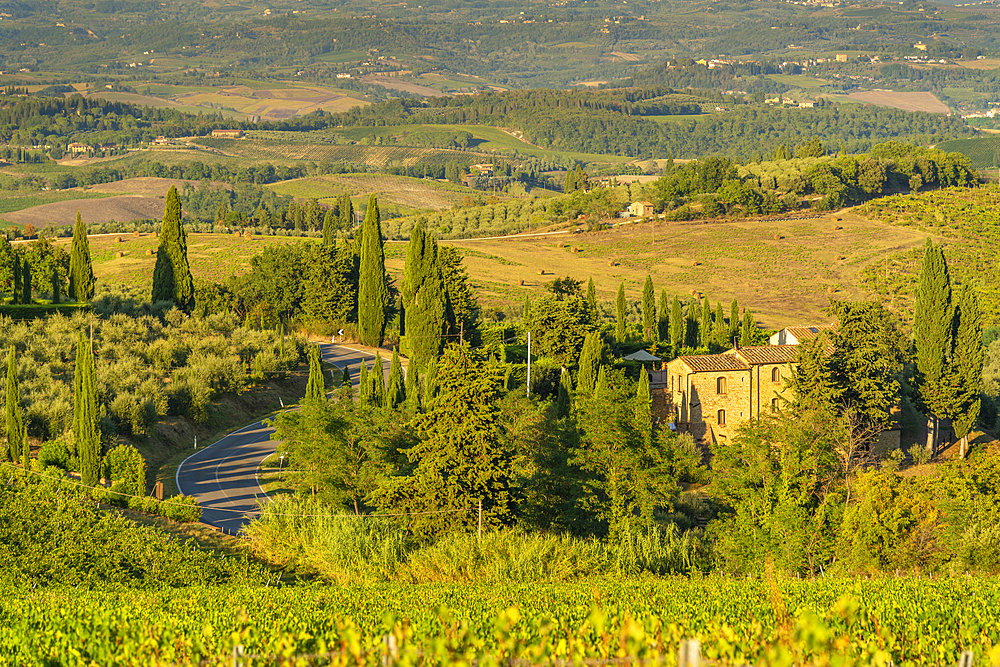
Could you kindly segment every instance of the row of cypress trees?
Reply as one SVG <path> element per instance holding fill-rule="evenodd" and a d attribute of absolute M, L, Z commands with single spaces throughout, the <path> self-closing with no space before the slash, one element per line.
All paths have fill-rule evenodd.
<path fill-rule="evenodd" d="M 78 211 L 73 237 L 70 257 L 69 288 L 67 295 L 74 301 L 83 302 L 91 300 L 94 294 L 95 282 L 90 254 L 86 228 Z M 13 288 L 12 303 L 16 305 L 32 303 L 33 277 L 31 264 L 14 252 L 12 268 Z M 52 303 L 59 304 L 62 300 L 62 290 L 58 271 L 53 271 L 51 281 Z"/>
<path fill-rule="evenodd" d="M 704 297 L 700 304 L 696 301 L 690 302 L 685 308 L 676 294 L 671 302 L 665 289 L 661 289 L 658 309 L 656 302 L 655 291 L 651 276 L 647 274 L 643 289 L 641 303 L 643 332 L 645 340 L 669 343 L 676 349 L 683 347 L 709 347 L 713 345 L 722 348 L 729 348 L 739 335 L 740 345 L 745 346 L 760 344 L 755 335 L 757 331 L 756 322 L 751 312 L 745 309 L 741 319 L 738 301 L 734 298 L 731 302 L 728 320 L 720 302 L 712 309 L 708 295 Z M 625 284 L 623 280 L 617 292 L 616 303 L 615 337 L 620 343 L 627 339 L 627 318 L 628 304 L 625 293 Z M 588 283 L 586 299 L 593 312 L 597 312 L 596 290 L 592 279 Z"/>

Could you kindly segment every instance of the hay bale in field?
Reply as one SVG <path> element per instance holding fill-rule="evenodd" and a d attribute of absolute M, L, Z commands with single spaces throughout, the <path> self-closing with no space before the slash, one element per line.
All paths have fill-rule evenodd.
<path fill-rule="evenodd" d="M 828 293 L 833 294 L 837 292 L 838 290 L 833 286 L 828 286 L 827 291 Z"/>
<path fill-rule="evenodd" d="M 135 230 L 133 233 L 133 237 L 137 238 L 141 237 L 139 236 L 141 235 L 139 230 Z"/>
<path fill-rule="evenodd" d="M 834 228 L 835 231 L 838 231 L 843 229 L 842 226 L 838 225 L 835 225 Z"/>
<path fill-rule="evenodd" d="M 690 264 L 693 266 L 697 266 L 701 265 L 701 262 L 699 261 L 694 261 Z"/>
<path fill-rule="evenodd" d="M 150 249 L 148 249 L 144 252 L 147 256 L 151 256 L 153 253 L 154 252 Z"/>
<path fill-rule="evenodd" d="M 543 269 L 539 269 L 538 272 L 539 275 L 545 275 L 545 270 Z"/>
<path fill-rule="evenodd" d="M 154 231 L 153 233 L 152 231 L 152 237 L 154 238 L 158 238 L 159 235 L 158 232 Z"/>
<path fill-rule="evenodd" d="M 124 253 L 120 251 L 116 253 L 116 258 L 120 258 L 124 257 Z"/>
<path fill-rule="evenodd" d="M 123 241 L 122 237 L 121 236 L 117 236 L 114 241 L 114 243 L 122 243 Z"/>
<path fill-rule="evenodd" d="M 783 238 L 784 237 L 780 234 L 776 234 L 773 236 L 773 240 L 782 240 Z"/>
<path fill-rule="evenodd" d="M 518 283 L 519 286 L 524 286 L 524 281 L 522 278 Z"/>

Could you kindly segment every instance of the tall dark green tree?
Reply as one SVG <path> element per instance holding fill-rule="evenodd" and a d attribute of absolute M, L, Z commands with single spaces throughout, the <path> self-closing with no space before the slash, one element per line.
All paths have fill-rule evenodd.
<path fill-rule="evenodd" d="M 59 273 L 55 268 L 50 274 L 51 278 L 51 292 L 52 296 L 51 303 L 57 305 L 61 303 L 61 289 Z"/>
<path fill-rule="evenodd" d="M 827 406 L 840 411 L 843 389 L 836 384 L 831 363 L 831 358 L 826 349 L 828 342 L 825 334 L 814 339 L 802 341 L 798 347 L 798 359 L 788 383 L 792 391 L 792 400 L 797 407 L 804 410 Z"/>
<path fill-rule="evenodd" d="M 320 347 L 314 344 L 309 347 L 308 352 L 308 356 L 310 368 L 304 399 L 305 402 L 314 401 L 323 401 L 326 397 L 324 377 L 322 369 L 321 352 Z"/>
<path fill-rule="evenodd" d="M 376 356 L 369 377 L 371 383 L 370 404 L 377 407 L 382 407 L 386 406 L 386 391 L 383 361 L 380 352 L 376 352 Z"/>
<path fill-rule="evenodd" d="M 680 300 L 675 294 L 672 305 L 670 321 L 671 329 L 671 333 L 670 337 L 672 346 L 676 350 L 683 346 L 685 341 L 685 327 L 686 325 Z"/>
<path fill-rule="evenodd" d="M 732 344 L 729 338 L 729 328 L 726 323 L 724 313 L 721 302 L 717 302 L 716 308 L 714 313 L 713 336 L 713 340 L 717 346 L 726 349 Z"/>
<path fill-rule="evenodd" d="M 96 283 L 93 271 L 86 228 L 78 211 L 72 242 L 70 259 L 69 278 L 69 289 L 68 296 L 78 302 L 86 302 L 93 298 Z"/>
<path fill-rule="evenodd" d="M 642 295 L 642 309 L 644 333 L 647 341 L 654 341 L 654 336 L 656 323 L 655 294 L 651 276 L 647 273 Z"/>
<path fill-rule="evenodd" d="M 703 299 L 701 313 L 699 319 L 699 343 L 702 347 L 706 347 L 713 341 L 713 322 L 712 311 L 707 294 Z"/>
<path fill-rule="evenodd" d="M 358 406 L 366 406 L 371 403 L 372 385 L 366 363 L 362 361 L 359 375 L 358 396 Z"/>
<path fill-rule="evenodd" d="M 418 367 L 411 359 L 405 374 L 405 390 L 407 411 L 411 414 L 415 414 L 419 411 L 421 402 L 419 378 L 419 374 Z"/>
<path fill-rule="evenodd" d="M 561 373 L 556 402 L 556 414 L 558 418 L 564 418 L 569 416 L 572 407 L 573 387 L 572 379 L 569 371 L 564 366 Z"/>
<path fill-rule="evenodd" d="M 389 295 L 385 269 L 385 260 L 379 208 L 377 198 L 371 194 L 361 233 L 360 254 L 360 269 L 358 295 L 358 316 L 359 332 L 362 344 L 378 348 L 383 342 L 387 319 L 387 311 L 389 304 Z"/>
<path fill-rule="evenodd" d="M 23 304 L 32 304 L 32 271 L 29 263 L 26 258 L 22 263 L 21 268 L 21 283 L 22 293 L 20 302 Z"/>
<path fill-rule="evenodd" d="M 74 446 L 80 461 L 81 480 L 85 486 L 94 486 L 99 482 L 101 463 L 101 432 L 99 424 L 99 409 L 95 367 L 92 352 L 82 332 L 79 337 L 74 382 L 74 403 L 73 436 Z"/>
<path fill-rule="evenodd" d="M 350 194 L 345 192 L 340 197 L 338 201 L 337 208 L 340 220 L 340 227 L 343 231 L 348 232 L 354 228 L 355 224 L 355 213 Z"/>
<path fill-rule="evenodd" d="M 422 395 L 422 406 L 425 411 L 427 410 L 431 400 L 437 395 L 438 389 L 438 381 L 437 377 L 438 371 L 438 363 L 436 358 L 432 358 L 426 368 L 424 379 Z"/>
<path fill-rule="evenodd" d="M 354 397 L 354 389 L 350 372 L 348 367 L 345 365 L 342 372 L 342 380 L 338 395 L 339 402 L 346 404 L 353 403 Z"/>
<path fill-rule="evenodd" d="M 588 279 L 586 295 L 586 302 L 596 320 L 598 312 L 598 308 L 596 296 L 596 289 L 592 277 Z"/>
<path fill-rule="evenodd" d="M 670 338 L 670 302 L 667 296 L 666 290 L 662 289 L 660 294 L 657 327 L 657 339 L 662 342 L 667 342 Z"/>
<path fill-rule="evenodd" d="M 17 378 L 16 354 L 14 345 L 10 345 L 7 362 L 5 405 L 6 412 L 7 446 L 5 450 L 9 459 L 16 462 L 21 456 L 24 445 L 22 441 L 23 435 L 23 419 L 19 388 Z"/>
<path fill-rule="evenodd" d="M 12 267 L 13 273 L 13 287 L 12 304 L 22 304 L 24 291 L 23 288 L 23 264 L 19 254 L 13 253 L 13 263 Z"/>
<path fill-rule="evenodd" d="M 579 367 L 576 385 L 578 390 L 585 393 L 592 393 L 596 383 L 598 371 L 604 352 L 604 343 L 599 332 L 593 331 L 586 335 L 579 360 Z"/>
<path fill-rule="evenodd" d="M 403 404 L 406 399 L 403 372 L 398 351 L 394 349 L 391 361 L 388 381 L 386 389 L 385 406 L 394 409 Z"/>
<path fill-rule="evenodd" d="M 728 344 L 733 344 L 739 332 L 740 326 L 739 308 L 737 300 L 734 298 L 730 305 L 730 313 L 728 325 L 729 326 L 728 339 Z"/>
<path fill-rule="evenodd" d="M 976 293 L 968 283 L 961 286 L 956 311 L 955 339 L 953 356 L 954 374 L 958 391 L 958 400 L 953 421 L 954 434 L 960 438 L 960 455 L 964 458 L 968 449 L 968 437 L 970 432 L 977 424 L 981 408 L 981 400 L 983 385 L 983 370 L 984 352 L 982 342 L 982 314 Z"/>
<path fill-rule="evenodd" d="M 916 356 L 916 371 L 914 377 L 914 386 L 918 406 L 929 418 L 927 447 L 932 452 L 936 450 L 939 438 L 939 420 L 954 416 L 957 407 L 958 393 L 953 376 L 951 361 L 953 346 L 953 326 L 955 317 L 949 273 L 942 248 L 933 244 L 928 237 L 925 246 L 923 260 L 918 280 L 913 327 Z"/>
<path fill-rule="evenodd" d="M 446 326 L 447 295 L 438 256 L 437 245 L 432 235 L 424 231 L 422 224 L 418 221 L 410 236 L 402 283 L 402 300 L 405 316 L 405 335 L 400 342 L 407 356 L 418 363 L 422 363 L 441 354 Z"/>
<path fill-rule="evenodd" d="M 624 284 L 623 280 L 619 288 L 616 301 L 616 323 L 615 334 L 617 342 L 624 342 L 627 335 L 627 325 L 626 318 L 627 316 Z"/>
<path fill-rule="evenodd" d="M 333 209 L 327 209 L 324 215 L 322 230 L 322 242 L 325 247 L 330 247 L 334 245 L 336 240 L 336 231 L 337 221 L 335 217 Z"/>
<path fill-rule="evenodd" d="M 743 319 L 741 326 L 740 339 L 740 345 L 744 347 L 757 345 L 757 326 L 754 318 L 749 309 L 745 309 Z"/>
<path fill-rule="evenodd" d="M 181 203 L 176 187 L 172 185 L 167 194 L 156 262 L 154 269 L 151 302 L 172 301 L 179 309 L 190 313 L 194 307 L 194 286 L 187 255 L 186 234 L 183 227 Z"/>
<path fill-rule="evenodd" d="M 502 364 L 485 358 L 467 345 L 450 344 L 442 355 L 438 376 L 440 393 L 430 401 L 426 412 L 417 416 L 413 423 L 420 435 L 418 442 L 404 453 L 414 467 L 411 475 L 390 477 L 372 497 L 376 506 L 391 511 L 428 512 L 465 509 L 482 503 L 483 527 L 493 529 L 513 523 L 514 502 L 511 487 L 511 454 L 508 450 L 499 403 L 503 393 L 504 369 Z M 411 527 L 419 535 L 439 534 L 451 530 L 475 527 L 478 519 L 477 512 L 454 511 L 416 516 Z"/>

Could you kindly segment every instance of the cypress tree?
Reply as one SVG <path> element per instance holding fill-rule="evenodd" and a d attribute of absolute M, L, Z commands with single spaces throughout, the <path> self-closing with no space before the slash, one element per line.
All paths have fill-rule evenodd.
<path fill-rule="evenodd" d="M 333 209 L 327 209 L 324 216 L 322 228 L 322 245 L 328 248 L 334 246 L 336 238 L 335 229 L 336 224 Z"/>
<path fill-rule="evenodd" d="M 304 399 L 305 402 L 325 401 L 325 385 L 322 368 L 321 357 L 321 352 L 318 345 L 311 345 L 308 351 L 310 369 Z"/>
<path fill-rule="evenodd" d="M 671 328 L 671 336 L 670 336 L 672 347 L 676 350 L 683 346 L 685 338 L 685 322 L 679 298 L 675 295 L 672 305 L 670 322 Z"/>
<path fill-rule="evenodd" d="M 798 359 L 787 385 L 792 389 L 793 399 L 796 406 L 807 409 L 822 407 L 828 407 L 835 410 L 839 409 L 842 392 L 834 377 L 830 357 L 826 351 L 827 340 L 825 334 L 814 339 L 803 341 L 798 348 Z"/>
<path fill-rule="evenodd" d="M 151 302 L 172 301 L 181 311 L 190 312 L 194 307 L 194 286 L 187 255 L 186 235 L 182 222 L 182 210 L 179 195 L 175 186 L 171 186 L 167 194 L 156 262 L 154 270 Z"/>
<path fill-rule="evenodd" d="M 564 418 L 569 416 L 571 410 L 573 390 L 572 379 L 569 371 L 564 366 L 562 369 L 555 406 L 556 410 L 556 414 L 558 418 Z"/>
<path fill-rule="evenodd" d="M 13 274 L 12 279 L 13 285 L 12 304 L 16 305 L 23 303 L 22 263 L 20 257 L 15 253 L 13 256 L 12 270 Z"/>
<path fill-rule="evenodd" d="M 616 303 L 616 322 L 615 335 L 618 342 L 624 342 L 627 333 L 626 322 L 626 302 L 624 286 L 623 280 L 619 288 Z"/>
<path fill-rule="evenodd" d="M 372 387 L 367 367 L 364 361 L 362 361 L 359 377 L 358 396 L 358 404 L 361 406 L 366 406 L 370 404 L 371 398 L 371 389 Z"/>
<path fill-rule="evenodd" d="M 355 217 L 353 203 L 351 199 L 350 194 L 345 192 L 340 197 L 337 205 L 340 221 L 340 228 L 346 232 L 352 230 L 355 224 L 354 219 Z"/>
<path fill-rule="evenodd" d="M 956 434 L 960 439 L 960 456 L 964 457 L 968 450 L 968 435 L 977 423 L 980 414 L 983 383 L 982 373 L 983 369 L 984 353 L 982 342 L 982 314 L 976 293 L 968 284 L 964 284 L 960 290 L 956 313 L 955 338 L 953 360 L 958 398 L 953 425 Z"/>
<path fill-rule="evenodd" d="M 729 329 L 728 338 L 728 344 L 733 344 L 736 336 L 739 332 L 740 325 L 739 310 L 737 299 L 734 298 L 730 305 Z"/>
<path fill-rule="evenodd" d="M 74 444 L 80 460 L 81 478 L 84 485 L 93 486 L 98 483 L 100 476 L 101 452 L 101 435 L 99 424 L 97 388 L 93 357 L 89 346 L 82 332 L 79 337 L 74 383 L 74 413 L 73 434 Z"/>
<path fill-rule="evenodd" d="M 700 318 L 699 335 L 699 342 L 702 347 L 707 347 L 712 340 L 713 323 L 711 306 L 707 294 L 703 300 Z"/>
<path fill-rule="evenodd" d="M 6 383 L 6 399 L 7 457 L 12 461 L 16 462 L 22 453 L 23 419 L 19 388 L 17 378 L 15 347 L 11 345 L 8 353 Z"/>
<path fill-rule="evenodd" d="M 419 374 L 418 368 L 415 363 L 411 360 L 405 374 L 405 396 L 407 411 L 411 414 L 415 414 L 419 411 L 420 405 L 420 397 Z"/>
<path fill-rule="evenodd" d="M 913 327 L 916 352 L 916 368 L 914 383 L 918 406 L 930 419 L 927 448 L 933 452 L 937 445 L 937 421 L 952 416 L 958 399 L 951 372 L 950 362 L 953 344 L 954 309 L 948 268 L 942 249 L 927 239 L 917 289 Z"/>
<path fill-rule="evenodd" d="M 586 335 L 579 360 L 576 386 L 581 392 L 590 393 L 594 390 L 599 367 L 603 356 L 604 348 L 603 341 L 599 332 L 593 331 Z"/>
<path fill-rule="evenodd" d="M 424 231 L 422 224 L 419 220 L 411 233 L 403 275 L 401 301 L 405 315 L 405 335 L 401 342 L 407 355 L 419 363 L 441 354 L 446 326 L 447 295 L 438 255 L 437 245 L 432 235 Z"/>
<path fill-rule="evenodd" d="M 422 403 L 422 407 L 426 411 L 434 397 L 437 395 L 438 389 L 437 375 L 438 367 L 437 358 L 432 358 L 429 362 L 424 380 Z"/>
<path fill-rule="evenodd" d="M 653 426 L 652 421 L 652 400 L 649 377 L 645 367 L 642 367 L 636 385 L 635 408 L 635 414 L 636 426 L 639 431 L 644 437 L 645 445 L 648 447 L 652 445 Z"/>
<path fill-rule="evenodd" d="M 30 447 L 30 443 L 28 439 L 27 429 L 27 425 L 23 426 L 21 441 L 22 443 L 22 448 L 21 463 L 25 470 L 31 470 Z"/>
<path fill-rule="evenodd" d="M 690 347 L 699 347 L 700 343 L 700 330 L 699 323 L 700 315 L 699 311 L 700 309 L 697 301 L 693 301 L 688 303 L 685 309 L 685 344 Z"/>
<path fill-rule="evenodd" d="M 72 242 L 70 259 L 68 296 L 76 302 L 86 302 L 93 298 L 95 287 L 95 282 L 89 248 L 89 242 L 86 228 L 82 221 L 79 209 L 78 212 Z"/>
<path fill-rule="evenodd" d="M 717 303 L 714 315 L 713 334 L 713 339 L 717 345 L 724 348 L 728 348 L 728 335 L 729 329 L 726 324 L 722 304 L 718 301 Z"/>
<path fill-rule="evenodd" d="M 596 297 L 596 289 L 592 277 L 589 277 L 586 295 L 586 301 L 593 316 L 596 318 L 598 313 L 598 309 Z"/>
<path fill-rule="evenodd" d="M 752 346 L 756 344 L 756 338 L 757 328 L 755 320 L 749 309 L 745 309 L 741 327 L 740 340 L 740 346 Z"/>
<path fill-rule="evenodd" d="M 21 303 L 26 304 L 32 304 L 32 274 L 31 267 L 26 258 L 22 265 L 21 275 L 22 291 Z"/>
<path fill-rule="evenodd" d="M 342 372 L 342 381 L 338 396 L 341 403 L 347 404 L 353 402 L 354 392 L 351 375 L 350 376 L 349 368 L 345 365 Z"/>
<path fill-rule="evenodd" d="M 670 338 L 670 302 L 667 296 L 666 290 L 662 288 L 660 296 L 657 328 L 658 340 L 662 342 L 668 342 Z"/>
<path fill-rule="evenodd" d="M 391 361 L 388 383 L 386 391 L 386 406 L 394 409 L 403 404 L 406 398 L 403 373 L 398 351 L 394 349 Z"/>
<path fill-rule="evenodd" d="M 369 378 L 371 384 L 370 403 L 375 406 L 380 407 L 386 406 L 386 390 L 383 363 L 380 352 L 377 352 Z"/>
<path fill-rule="evenodd" d="M 608 391 L 608 384 L 605 367 L 604 365 L 600 365 L 598 370 L 597 377 L 594 387 L 593 394 L 596 397 L 605 395 Z"/>
<path fill-rule="evenodd" d="M 358 291 L 358 321 L 361 343 L 378 348 L 383 342 L 386 325 L 386 313 L 389 303 L 389 296 L 385 272 L 385 261 L 379 208 L 377 198 L 371 194 L 361 233 L 359 286 Z"/>
<path fill-rule="evenodd" d="M 57 305 L 61 303 L 60 284 L 60 279 L 58 269 L 54 266 L 51 275 L 51 290 L 52 296 L 51 303 Z"/>
<path fill-rule="evenodd" d="M 647 341 L 654 341 L 654 328 L 656 324 L 655 295 L 651 276 L 647 273 L 642 295 L 642 304 L 643 326 L 645 335 Z"/>

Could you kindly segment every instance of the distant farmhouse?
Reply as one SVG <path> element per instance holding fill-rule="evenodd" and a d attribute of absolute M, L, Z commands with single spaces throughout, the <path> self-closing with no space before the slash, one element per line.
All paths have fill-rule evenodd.
<path fill-rule="evenodd" d="M 212 137 L 236 139 L 245 137 L 242 129 L 214 129 L 211 134 Z"/>
<path fill-rule="evenodd" d="M 747 421 L 781 410 L 784 401 L 792 398 L 786 384 L 797 366 L 798 345 L 834 328 L 831 324 L 808 327 L 790 327 L 777 332 L 769 338 L 769 345 L 744 347 L 737 346 L 723 354 L 681 356 L 668 363 L 665 370 L 652 373 L 651 378 L 655 404 L 661 406 L 659 412 L 674 416 L 677 431 L 691 433 L 697 442 L 712 443 L 728 440 Z M 899 428 L 886 431 L 881 435 L 878 448 L 887 449 L 900 446 Z M 657 392 L 662 395 L 661 400 L 655 402 Z"/>

